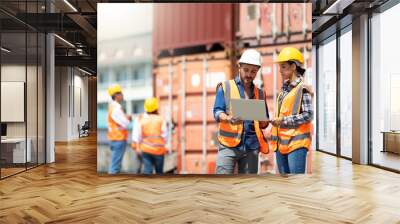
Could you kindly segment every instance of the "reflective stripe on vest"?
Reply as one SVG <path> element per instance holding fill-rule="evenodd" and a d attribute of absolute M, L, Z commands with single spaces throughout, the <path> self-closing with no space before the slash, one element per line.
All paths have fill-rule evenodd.
<path fill-rule="evenodd" d="M 162 130 L 163 120 L 160 115 L 149 114 L 147 117 L 141 116 L 138 119 L 141 126 L 142 134 L 142 140 L 139 147 L 144 152 L 155 155 L 161 155 L 165 154 L 166 150 L 165 145 L 165 139 L 161 136 L 162 134 Z"/>
<path fill-rule="evenodd" d="M 289 145 L 291 141 L 303 140 L 306 139 L 311 138 L 311 134 L 309 133 L 304 133 L 306 134 L 302 134 L 294 136 L 289 139 L 281 139 L 277 136 L 271 136 L 271 140 L 274 141 L 279 141 L 279 144 L 282 145 Z"/>
<path fill-rule="evenodd" d="M 303 124 L 295 126 L 286 125 L 282 125 L 279 127 L 272 126 L 271 135 L 270 145 L 273 151 L 279 150 L 282 154 L 286 154 L 303 147 L 309 149 L 311 142 L 311 121 Z M 280 104 L 279 99 L 283 93 L 280 93 L 277 99 L 277 103 L 278 107 L 275 114 L 275 119 L 290 116 L 296 115 L 300 113 L 303 89 L 303 82 L 300 82 L 297 86 L 290 91 L 282 100 Z"/>
<path fill-rule="evenodd" d="M 111 115 L 114 108 L 111 106 L 109 106 L 109 108 L 107 118 L 108 131 L 107 136 L 110 141 L 126 141 L 128 138 L 128 131 L 124 128 L 123 128 L 117 123 L 112 119 Z"/>
<path fill-rule="evenodd" d="M 241 142 L 241 138 L 243 133 L 243 122 L 238 124 L 231 124 L 227 122 L 222 122 L 222 121 L 217 124 L 219 125 L 218 132 L 218 139 L 221 144 L 227 147 L 233 147 L 237 146 Z M 239 90 L 234 80 L 228 80 L 230 81 L 225 81 L 222 85 L 224 92 L 225 102 L 226 108 L 226 112 L 228 115 L 231 114 L 232 109 L 231 106 L 231 99 L 239 99 L 240 95 Z M 260 145 L 260 152 L 264 153 L 268 153 L 268 149 L 269 147 L 261 129 L 260 129 L 258 121 L 254 121 L 254 128 L 255 126 L 256 135 Z M 254 94 L 256 99 L 260 99 L 264 100 L 264 94 L 262 90 L 254 86 Z"/>

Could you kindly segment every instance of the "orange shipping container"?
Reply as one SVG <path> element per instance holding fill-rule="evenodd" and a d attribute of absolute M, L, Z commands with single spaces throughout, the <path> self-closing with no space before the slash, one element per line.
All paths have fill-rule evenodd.
<path fill-rule="evenodd" d="M 218 83 L 231 78 L 232 67 L 231 62 L 225 52 L 214 52 L 210 53 L 189 55 L 171 58 L 162 58 L 157 61 L 153 70 L 155 87 L 154 88 L 155 94 L 160 100 L 160 113 L 167 117 L 171 107 L 173 120 L 177 125 L 172 141 L 173 150 L 177 152 L 178 156 L 178 172 L 184 171 L 182 165 L 185 165 L 184 173 L 201 173 L 203 168 L 197 164 L 203 160 L 203 144 L 204 140 L 206 144 L 207 165 L 204 169 L 210 173 L 214 173 L 216 149 L 216 136 L 217 124 L 214 119 L 212 111 L 215 98 L 215 90 Z M 204 81 L 206 84 L 207 95 L 206 100 L 206 139 L 203 139 L 203 85 Z M 183 134 L 185 134 L 185 157 L 182 156 L 182 144 Z M 185 103 L 184 113 L 185 119 L 185 124 L 182 123 L 183 110 L 182 106 L 183 100 Z M 203 58 L 207 58 L 207 71 L 205 76 L 205 70 Z M 170 76 L 172 76 L 172 93 L 170 85 Z M 172 97 L 172 105 L 170 105 L 169 97 Z M 183 97 L 182 92 L 183 86 L 185 95 Z M 185 78 L 183 75 L 185 71 Z"/>
<path fill-rule="evenodd" d="M 185 164 L 188 171 L 189 169 L 191 174 L 202 174 L 203 172 L 203 158 L 201 153 L 196 152 L 194 153 L 188 153 L 186 156 Z M 211 151 L 213 152 L 208 152 L 206 156 L 205 171 L 208 174 L 214 174 L 215 172 L 215 167 L 216 161 L 217 151 Z"/>
<path fill-rule="evenodd" d="M 164 58 L 158 60 L 153 71 L 154 75 L 155 86 L 154 90 L 157 97 L 167 97 L 170 93 L 169 79 L 170 71 L 172 72 L 172 95 L 175 96 L 179 95 L 183 85 L 182 81 L 185 80 L 185 95 L 194 94 L 202 94 L 203 90 L 204 68 L 204 63 L 203 59 L 206 57 L 207 68 L 206 85 L 207 92 L 215 93 L 215 88 L 218 83 L 231 78 L 232 70 L 231 62 L 225 52 L 214 52 L 212 53 L 199 54 L 169 58 Z M 185 77 L 183 77 L 183 67 L 185 64 Z"/>
<path fill-rule="evenodd" d="M 203 129 L 202 124 L 187 124 L 186 127 L 186 151 L 201 151 L 202 149 L 203 140 L 202 137 L 202 133 Z M 217 148 L 217 144 L 218 144 L 216 136 L 217 136 L 217 123 L 215 122 L 211 122 L 213 123 L 208 124 L 206 128 L 207 128 L 207 137 L 206 142 L 207 150 L 216 150 Z"/>
<path fill-rule="evenodd" d="M 304 29 L 308 28 L 309 30 L 310 28 L 311 20 L 309 21 L 310 23 L 307 23 L 307 13 L 311 13 L 311 11 L 306 10 L 311 7 L 311 4 L 306 3 L 304 4 L 286 4 L 286 8 L 288 15 L 288 20 L 289 18 L 288 24 L 290 32 L 294 33 L 298 32 L 302 33 Z"/>
<path fill-rule="evenodd" d="M 240 4 L 240 14 L 239 31 L 239 35 L 241 39 L 252 38 L 256 38 L 256 32 L 258 23 L 259 23 L 261 31 L 260 35 L 265 36 L 272 35 L 274 28 L 276 33 L 282 32 L 281 19 L 282 8 L 283 4 L 279 3 L 270 3 L 266 4 L 252 3 L 247 3 L 245 4 Z M 260 11 L 260 21 L 257 20 L 257 11 Z"/>
<path fill-rule="evenodd" d="M 288 37 L 291 35 L 298 35 L 298 37 L 290 37 L 295 39 L 304 38 L 301 34 L 308 33 L 311 37 L 311 23 L 312 25 L 311 17 L 312 3 L 262 3 L 264 4 L 256 3 L 250 3 L 246 4 L 240 4 L 239 38 L 242 39 L 255 38 L 258 24 L 260 27 L 260 35 L 266 37 L 279 37 L 283 36 Z M 260 19 L 258 22 L 258 11 L 260 15 Z"/>

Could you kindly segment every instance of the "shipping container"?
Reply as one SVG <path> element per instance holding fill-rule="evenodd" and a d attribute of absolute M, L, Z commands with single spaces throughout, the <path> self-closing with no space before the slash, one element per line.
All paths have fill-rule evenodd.
<path fill-rule="evenodd" d="M 202 157 L 197 154 L 199 153 L 191 153 L 189 152 L 186 156 L 186 161 L 185 159 L 187 171 L 189 169 L 191 174 L 202 174 L 203 172 L 203 162 Z M 207 174 L 211 174 L 215 173 L 215 168 L 216 162 L 217 150 L 210 152 L 209 151 L 206 157 L 206 159 L 205 170 Z"/>
<path fill-rule="evenodd" d="M 154 84 L 155 96 L 160 99 L 160 113 L 168 119 L 171 108 L 173 120 L 177 125 L 172 141 L 172 150 L 178 153 L 177 165 L 179 173 L 200 173 L 204 171 L 208 173 L 215 173 L 215 159 L 217 148 L 217 141 L 216 137 L 217 129 L 217 124 L 214 119 L 212 110 L 214 105 L 216 88 L 217 84 L 226 80 L 232 78 L 232 64 L 225 51 L 219 52 L 212 52 L 175 57 L 161 58 L 157 60 L 154 66 Z M 206 144 L 206 161 L 203 161 L 203 144 Z M 184 157 L 182 154 L 182 140 L 185 145 Z M 206 133 L 206 139 L 203 138 L 203 132 L 205 126 Z M 183 101 L 185 103 L 184 116 L 183 114 L 182 105 Z M 206 114 L 204 127 L 203 124 L 203 114 Z M 206 94 L 204 98 L 203 94 L 204 86 L 206 90 Z M 202 100 L 206 99 L 205 109 Z M 182 115 L 186 120 L 182 124 Z M 184 96 L 181 94 L 184 89 Z"/>
<path fill-rule="evenodd" d="M 261 36 L 273 35 L 273 33 L 280 33 L 283 29 L 281 25 L 281 16 L 282 8 L 283 4 L 277 3 L 264 4 L 256 3 L 244 3 L 240 5 L 239 19 L 240 18 L 238 34 L 239 39 L 251 39 L 256 38 L 256 34 L 257 26 L 259 26 Z M 260 18 L 258 18 L 258 11 L 259 13 Z"/>
<path fill-rule="evenodd" d="M 164 58 L 157 60 L 155 66 L 155 81 L 156 88 L 154 88 L 157 97 L 163 98 L 168 96 L 170 92 L 169 79 L 170 71 L 172 75 L 172 95 L 177 96 L 183 85 L 182 80 L 183 59 L 185 61 L 186 71 L 185 82 L 186 88 L 185 93 L 189 95 L 198 94 L 202 94 L 203 90 L 204 58 L 206 61 L 208 70 L 207 71 L 206 86 L 207 92 L 215 93 L 215 88 L 218 83 L 232 77 L 232 64 L 226 52 L 222 51 L 223 52 L 211 52 L 207 53 Z"/>
<path fill-rule="evenodd" d="M 156 58 L 162 50 L 168 51 L 183 48 L 204 45 L 210 45 L 218 43 L 224 46 L 230 46 L 233 42 L 235 36 L 234 23 L 234 10 L 235 4 L 221 3 L 186 3 L 180 4 L 154 4 L 153 31 L 153 51 Z"/>
<path fill-rule="evenodd" d="M 311 3 L 248 3 L 246 4 L 240 4 L 239 29 L 237 33 L 237 37 L 241 46 L 245 47 L 250 46 L 255 46 L 277 44 L 282 44 L 304 40 L 311 40 L 312 36 Z M 257 37 L 257 30 L 259 30 L 259 34 Z"/>

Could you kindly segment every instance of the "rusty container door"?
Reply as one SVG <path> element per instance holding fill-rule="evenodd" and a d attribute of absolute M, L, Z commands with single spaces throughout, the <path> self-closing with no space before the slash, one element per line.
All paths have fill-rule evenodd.
<path fill-rule="evenodd" d="M 178 154 L 177 165 L 178 173 L 214 173 L 215 169 L 215 161 L 217 149 L 217 141 L 216 137 L 217 127 L 213 114 L 213 108 L 217 84 L 233 77 L 231 62 L 224 51 L 200 54 L 158 59 L 153 70 L 155 79 L 154 82 L 155 95 L 160 99 L 160 115 L 169 116 L 169 111 L 172 111 L 172 120 L 177 123 L 172 140 L 172 150 Z M 205 73 L 204 67 L 205 57 L 207 65 L 207 72 Z M 204 136 L 204 123 L 205 125 L 205 139 Z M 204 153 L 204 145 L 206 148 L 206 153 Z M 205 111 L 202 105 L 206 105 Z M 205 89 L 207 94 L 203 94 Z M 205 104 L 202 103 L 205 98 Z"/>
<path fill-rule="evenodd" d="M 234 4 L 212 3 L 179 3 L 175 4 L 155 4 L 154 7 L 153 21 L 154 25 L 153 36 L 153 51 L 156 57 L 161 50 L 171 50 L 196 46 L 220 43 L 224 45 L 230 45 L 234 39 L 235 30 L 234 29 Z"/>

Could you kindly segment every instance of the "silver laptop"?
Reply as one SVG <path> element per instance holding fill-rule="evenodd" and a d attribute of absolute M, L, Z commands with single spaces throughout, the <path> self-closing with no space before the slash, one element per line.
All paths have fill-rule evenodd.
<path fill-rule="evenodd" d="M 239 117 L 243 120 L 251 120 L 266 121 L 268 120 L 267 115 L 265 102 L 264 100 L 246 99 L 231 99 L 232 113 L 233 117 Z"/>

